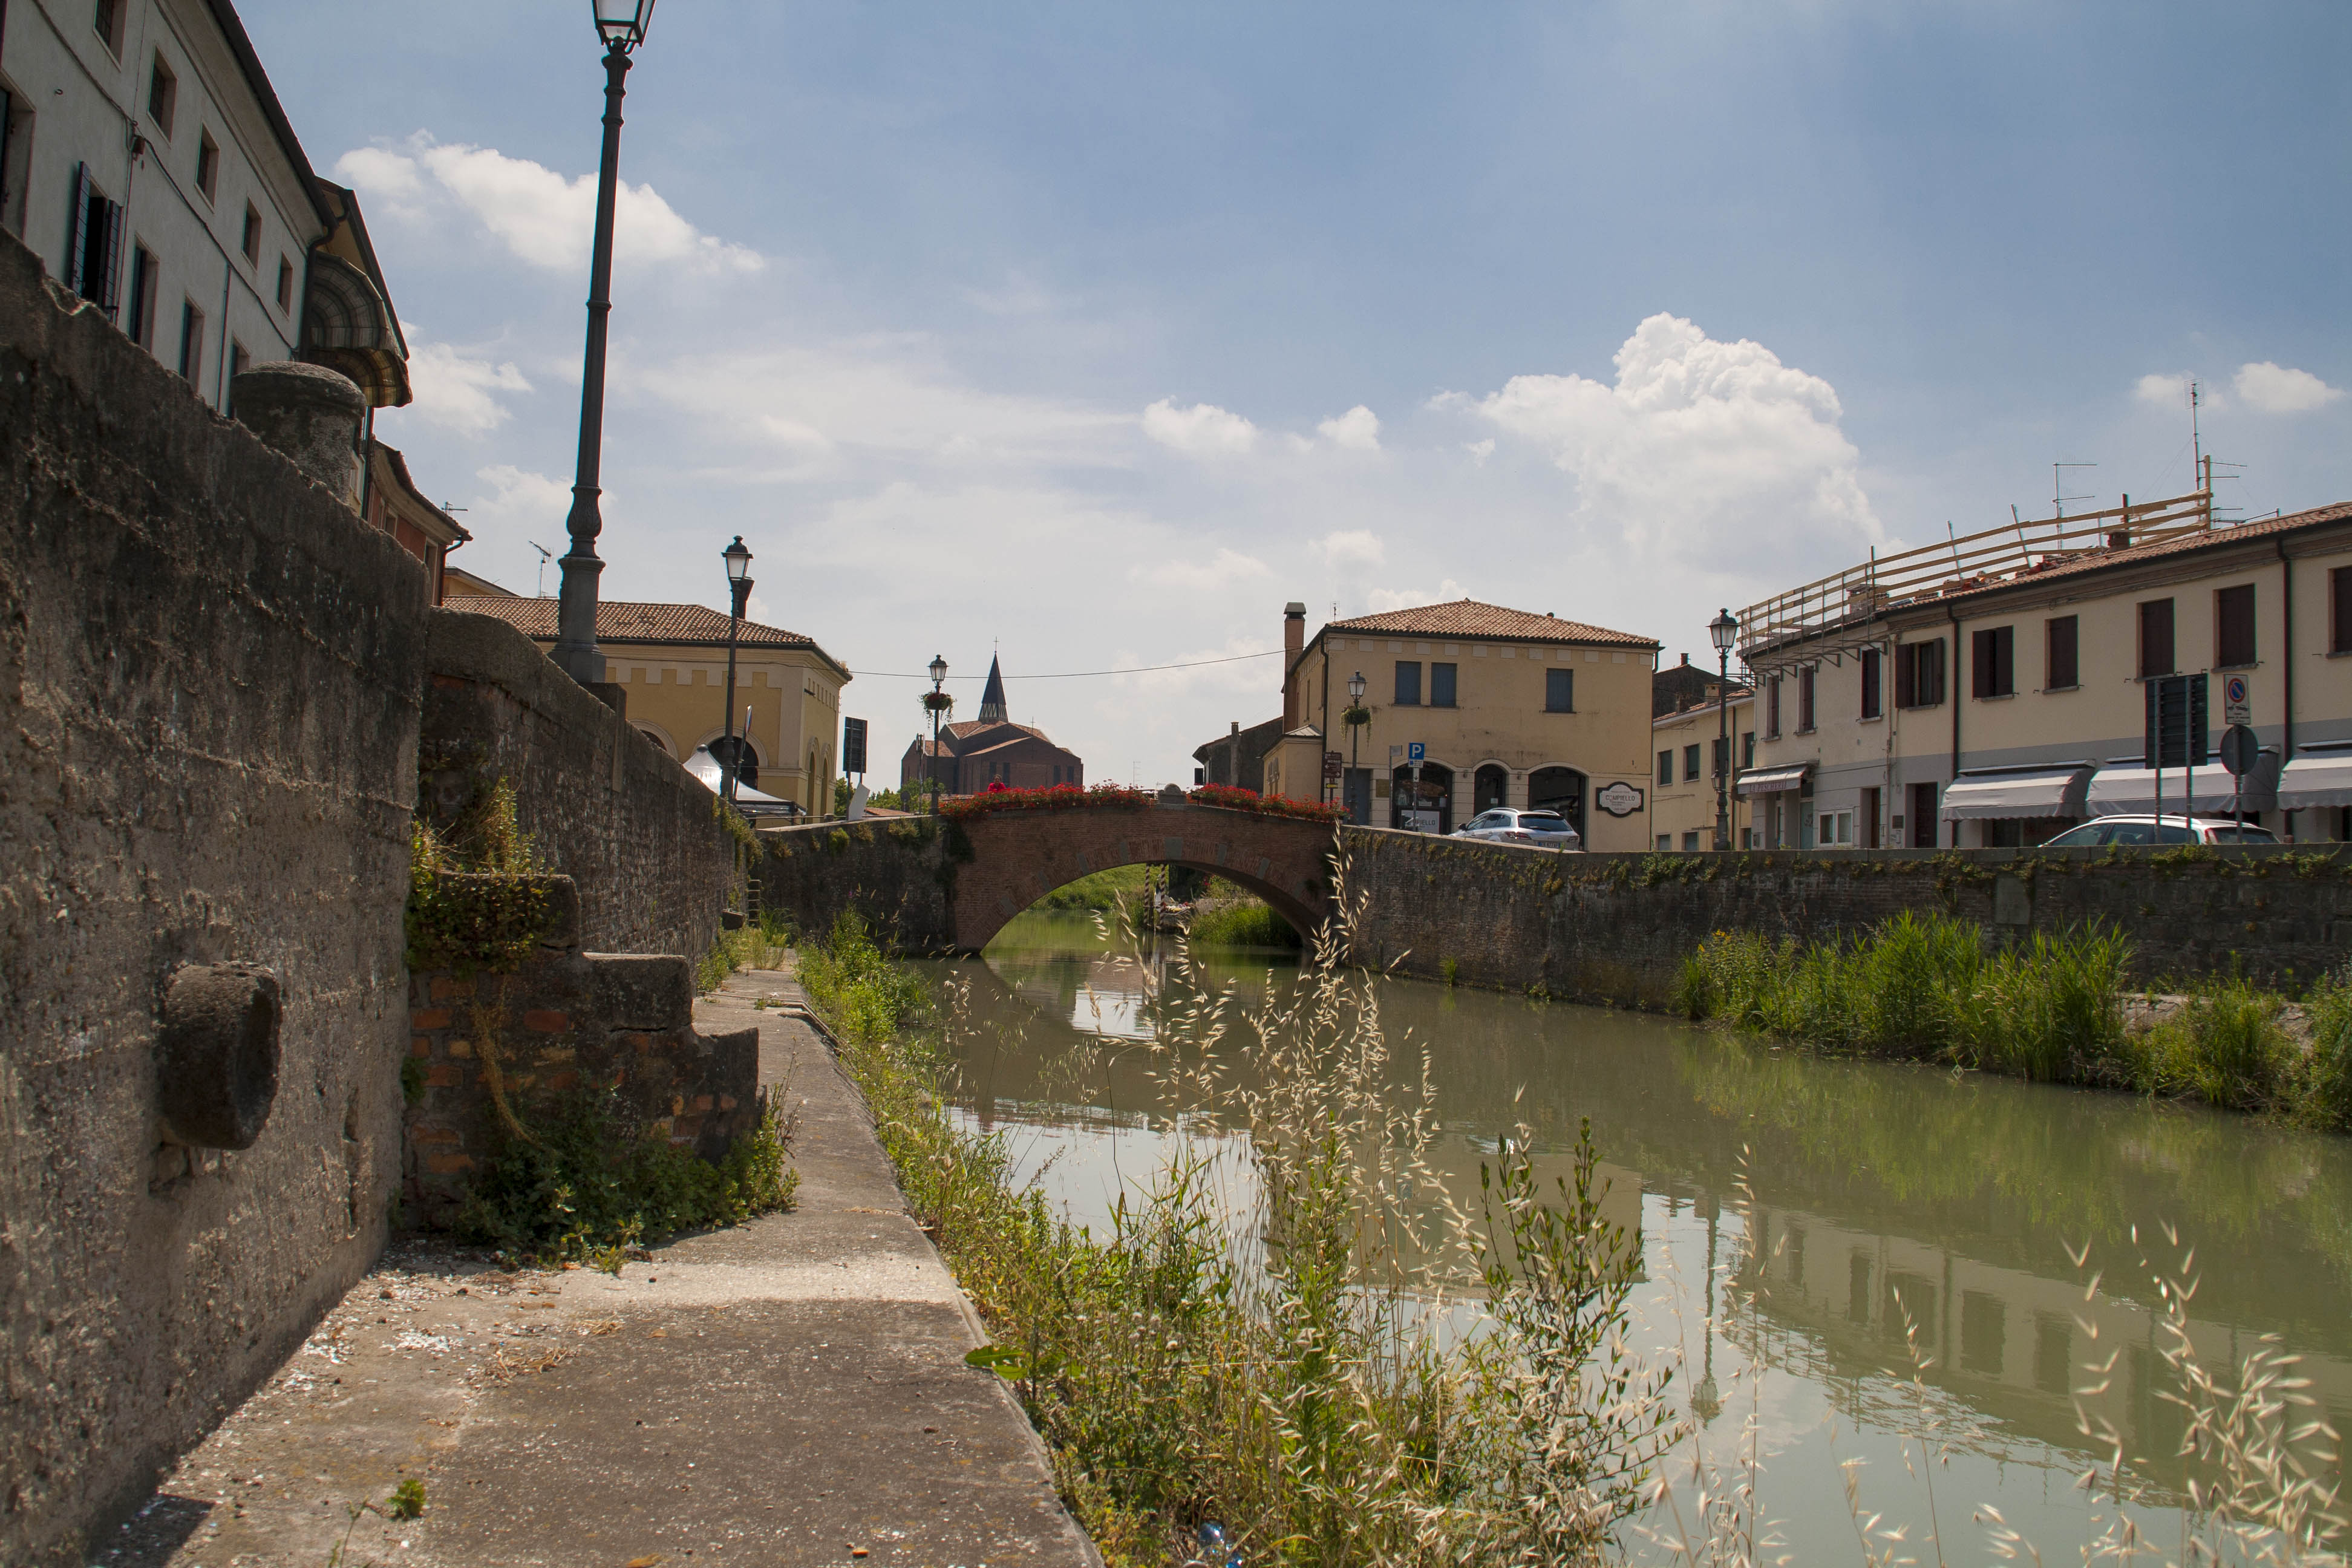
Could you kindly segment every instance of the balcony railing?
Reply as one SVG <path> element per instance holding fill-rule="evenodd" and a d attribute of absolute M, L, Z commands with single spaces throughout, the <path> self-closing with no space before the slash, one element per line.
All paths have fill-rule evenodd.
<path fill-rule="evenodd" d="M 2031 576 L 2094 554 L 2145 545 L 2211 529 L 2211 492 L 2201 490 L 2163 500 L 2126 504 L 2108 510 L 2010 524 L 1873 560 L 1751 605 L 1742 614 L 1740 651 L 1743 658 L 1793 639 L 1868 621 L 1889 611 Z"/>

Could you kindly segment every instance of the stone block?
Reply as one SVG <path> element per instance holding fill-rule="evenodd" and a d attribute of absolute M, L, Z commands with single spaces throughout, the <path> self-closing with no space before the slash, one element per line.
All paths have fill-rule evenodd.
<path fill-rule="evenodd" d="M 691 969 L 684 956 L 588 952 L 584 956 L 592 969 L 593 1006 L 607 1026 L 653 1031 L 690 1026 L 693 992 Z"/>

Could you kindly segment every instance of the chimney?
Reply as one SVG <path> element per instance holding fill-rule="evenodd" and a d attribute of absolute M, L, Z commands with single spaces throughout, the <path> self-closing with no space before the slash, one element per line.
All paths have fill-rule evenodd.
<path fill-rule="evenodd" d="M 1301 601 L 1286 604 L 1284 628 L 1283 728 L 1286 733 L 1302 722 L 1295 668 L 1303 650 L 1305 606 Z"/>

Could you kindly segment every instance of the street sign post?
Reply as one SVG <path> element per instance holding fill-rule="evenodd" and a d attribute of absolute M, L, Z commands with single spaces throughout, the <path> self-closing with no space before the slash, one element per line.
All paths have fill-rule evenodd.
<path fill-rule="evenodd" d="M 1425 761 L 1425 742 L 1408 742 L 1407 747 L 1407 761 L 1416 764 Z"/>
<path fill-rule="evenodd" d="M 2243 778 L 2255 766 L 2259 757 L 2259 742 L 2255 731 L 2243 722 L 2232 722 L 2223 734 L 2220 743 L 2220 759 L 2233 779 L 2232 818 L 2241 821 Z M 2225 687 L 2225 693 L 2242 687 L 2242 678 L 2232 677 Z"/>

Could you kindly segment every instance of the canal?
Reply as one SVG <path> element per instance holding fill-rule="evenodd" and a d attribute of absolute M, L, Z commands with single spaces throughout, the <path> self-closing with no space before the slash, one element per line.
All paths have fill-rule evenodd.
<path fill-rule="evenodd" d="M 1643 1273 L 1633 1331 L 1652 1352 L 1683 1356 L 1675 1397 L 1705 1418 L 1696 1441 L 1717 1461 L 1730 1460 L 1752 1421 L 1762 1451 L 1761 1509 L 1798 1563 L 1856 1551 L 1848 1473 L 1864 1510 L 1907 1528 L 1918 1561 L 1985 1559 L 1981 1507 L 1990 1505 L 2050 1558 L 2072 1554 L 2095 1533 L 2094 1507 L 2075 1481 L 2104 1448 L 2079 1430 L 2078 1404 L 2098 1427 L 2113 1426 L 2155 1487 L 2177 1483 L 2180 1415 L 2167 1399 L 2149 1263 L 2178 1261 L 2166 1227 L 2195 1251 L 2192 1339 L 2209 1365 L 2227 1368 L 2267 1334 L 2300 1356 L 2321 1411 L 2343 1431 L 2352 1406 L 2352 1140 L 2306 1134 L 2242 1117 L 1916 1066 L 1827 1059 L 1732 1039 L 1667 1019 L 1398 980 L 1382 984 L 1381 1013 L 1405 1073 L 1426 1049 L 1441 1131 L 1434 1163 L 1447 1188 L 1475 1205 L 1479 1165 L 1516 1127 L 1529 1128 L 1547 1189 L 1590 1119 L 1614 1218 L 1640 1230 Z M 959 1032 L 955 1104 L 974 1124 L 1003 1132 L 1072 1219 L 1104 1227 L 1117 1194 L 1148 1187 L 1177 1134 L 1239 1153 L 1240 1141 L 1152 1069 L 1153 1019 L 1136 973 L 1085 916 L 1029 914 L 1013 921 L 981 961 L 930 965 L 935 979 L 962 981 L 970 1026 Z M 1290 984 L 1295 955 L 1195 954 L 1193 974 L 1211 988 Z M 2179 1542 L 2176 1516 L 2154 1503 L 2134 1510 L 2159 1543 Z"/>

